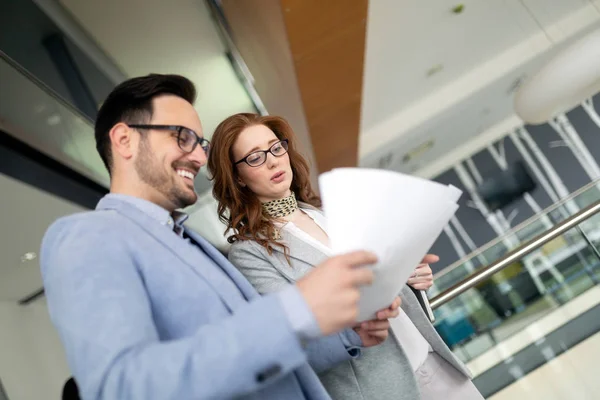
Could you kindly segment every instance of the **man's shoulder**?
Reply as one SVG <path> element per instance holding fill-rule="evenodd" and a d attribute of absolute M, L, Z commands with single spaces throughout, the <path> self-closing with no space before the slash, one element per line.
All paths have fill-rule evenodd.
<path fill-rule="evenodd" d="M 123 217 L 113 210 L 94 210 L 74 214 L 62 217 L 58 219 L 49 226 L 44 236 L 43 243 L 49 243 L 47 242 L 58 243 L 67 240 L 85 241 L 86 239 L 95 240 L 100 236 L 107 238 L 107 234 L 114 235 L 118 235 L 119 232 L 123 231 L 121 221 Z"/>
<path fill-rule="evenodd" d="M 84 229 L 92 226 L 99 228 L 112 226 L 122 218 L 115 210 L 91 210 L 73 214 L 59 218 L 49 226 L 47 233 L 48 233 L 58 230 L 65 230 Z"/>
<path fill-rule="evenodd" d="M 43 238 L 41 245 L 41 255 L 40 264 L 43 274 L 50 264 L 54 265 L 67 263 L 71 260 L 85 258 L 89 260 L 98 257 L 107 252 L 114 254 L 126 251 L 126 246 L 123 239 L 126 233 L 120 228 L 123 217 L 113 210 L 97 210 L 73 214 L 60 218 L 50 225 Z"/>

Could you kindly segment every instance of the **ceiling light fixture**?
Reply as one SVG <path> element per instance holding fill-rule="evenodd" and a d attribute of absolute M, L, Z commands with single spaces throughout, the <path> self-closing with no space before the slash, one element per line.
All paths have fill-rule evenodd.
<path fill-rule="evenodd" d="M 521 119 L 530 124 L 540 124 L 545 123 L 560 114 L 569 111 L 600 91 L 600 29 L 597 29 L 564 49 L 538 71 L 530 80 L 519 87 L 514 100 L 515 110 Z"/>
<path fill-rule="evenodd" d="M 46 121 L 49 126 L 53 126 L 57 125 L 61 123 L 61 116 L 58 114 L 54 114 L 50 116 L 49 116 Z"/>
<path fill-rule="evenodd" d="M 462 2 L 461 4 L 458 4 L 452 8 L 452 12 L 455 14 L 461 14 L 464 10 L 465 6 Z"/>
<path fill-rule="evenodd" d="M 24 263 L 34 260 L 37 256 L 38 255 L 34 252 L 27 252 L 21 256 L 21 262 Z"/>
<path fill-rule="evenodd" d="M 527 76 L 524 74 L 515 79 L 509 86 L 507 92 L 508 95 L 511 95 L 517 92 L 524 83 L 526 80 Z"/>
<path fill-rule="evenodd" d="M 434 140 L 429 140 L 425 142 L 414 148 L 403 156 L 402 161 L 405 164 L 424 154 L 432 148 L 434 144 Z"/>
<path fill-rule="evenodd" d="M 426 71 L 426 75 L 428 78 L 442 71 L 443 69 L 443 64 L 437 64 L 433 66 Z"/>
<path fill-rule="evenodd" d="M 378 167 L 381 169 L 385 169 L 385 168 L 389 167 L 392 162 L 393 158 L 393 154 L 391 153 L 389 153 L 379 159 L 378 163 Z"/>

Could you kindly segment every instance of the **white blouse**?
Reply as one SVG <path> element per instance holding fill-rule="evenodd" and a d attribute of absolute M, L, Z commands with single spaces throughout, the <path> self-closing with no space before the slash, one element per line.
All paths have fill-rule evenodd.
<path fill-rule="evenodd" d="M 399 316 L 390 320 L 391 329 L 406 354 L 413 369 L 415 371 L 423 364 L 427 357 L 429 352 L 433 351 L 430 345 L 403 310 L 401 308 Z M 298 227 L 292 222 L 287 222 L 280 227 L 310 245 L 318 249 L 328 256 L 332 256 L 331 248 L 325 245 Z M 320 211 L 309 209 L 303 209 L 300 210 L 307 215 L 328 235 L 325 216 Z"/>

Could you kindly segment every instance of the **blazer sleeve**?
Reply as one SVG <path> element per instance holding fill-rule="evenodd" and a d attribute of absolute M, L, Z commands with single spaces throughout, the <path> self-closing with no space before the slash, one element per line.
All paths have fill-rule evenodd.
<path fill-rule="evenodd" d="M 138 267 L 135 263 L 135 252 L 148 250 L 136 248 L 124 238 L 114 238 L 114 226 L 107 228 L 96 221 L 70 221 L 60 220 L 49 229 L 42 243 L 41 266 L 50 315 L 62 339 L 71 370 L 79 386 L 82 398 L 111 400 L 118 399 L 214 399 L 239 398 L 262 389 L 307 363 L 307 357 L 300 341 L 291 327 L 278 295 L 260 297 L 237 310 L 234 314 L 201 326 L 189 336 L 174 340 L 161 340 L 154 323 L 152 309 Z"/>
<path fill-rule="evenodd" d="M 229 254 L 229 259 L 242 273 L 256 289 L 260 293 L 264 295 L 275 293 L 285 289 L 292 284 L 278 271 L 269 260 L 269 254 L 257 247 L 260 245 L 250 242 L 245 242 L 231 247 Z M 305 344 L 305 349 L 308 355 L 308 362 L 317 373 L 323 372 L 344 361 L 359 357 L 361 353 L 361 343 L 359 335 L 351 329 L 347 329 L 339 333 L 311 340 Z"/>

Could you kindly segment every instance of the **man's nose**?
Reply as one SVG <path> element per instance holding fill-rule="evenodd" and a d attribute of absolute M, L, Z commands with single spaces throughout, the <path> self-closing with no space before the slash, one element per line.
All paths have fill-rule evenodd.
<path fill-rule="evenodd" d="M 206 165 L 208 157 L 204 149 L 199 145 L 190 153 L 189 154 L 188 159 L 193 162 L 199 165 L 199 167 Z"/>

